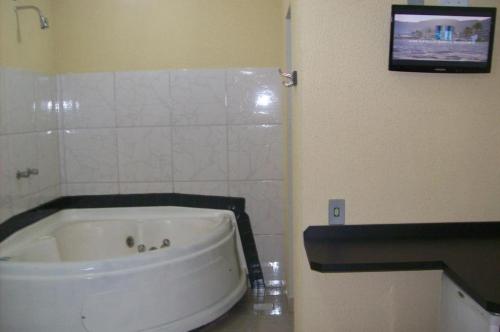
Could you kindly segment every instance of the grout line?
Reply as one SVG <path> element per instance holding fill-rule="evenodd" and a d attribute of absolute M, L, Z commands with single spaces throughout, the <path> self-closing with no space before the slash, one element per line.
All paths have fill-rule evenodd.
<path fill-rule="evenodd" d="M 67 174 L 66 147 L 65 137 L 64 118 L 65 114 L 63 106 L 64 92 L 64 86 L 63 82 L 64 78 L 62 75 L 57 75 L 56 81 L 57 87 L 57 93 L 58 115 L 58 124 L 59 146 L 60 159 L 59 161 L 60 187 L 61 194 L 66 194 L 66 186 L 68 177 Z"/>
<path fill-rule="evenodd" d="M 228 72 L 226 69 L 224 72 L 224 85 L 225 97 L 224 95 L 225 101 L 225 117 L 226 125 L 225 123 L 226 135 L 226 189 L 226 193 L 229 197 L 230 195 L 230 187 L 229 183 L 230 177 L 230 163 L 229 158 L 230 160 L 229 141 L 229 121 L 228 98 Z"/>
<path fill-rule="evenodd" d="M 186 180 L 164 181 L 122 181 L 119 183 L 126 184 L 163 184 L 182 183 L 214 183 L 212 184 L 219 183 L 253 183 L 260 182 L 258 183 L 267 182 L 283 182 L 283 179 L 268 179 L 246 180 L 231 180 L 227 181 L 227 180 L 222 179 L 220 180 Z M 115 184 L 117 181 L 72 181 L 65 183 L 68 184 Z"/>
<path fill-rule="evenodd" d="M 236 124 L 232 125 L 218 124 L 204 124 L 182 125 L 145 125 L 133 126 L 101 127 L 75 127 L 63 128 L 66 130 L 85 130 L 108 129 L 124 129 L 147 128 L 183 128 L 214 127 L 220 127 L 224 126 L 231 127 L 243 127 L 266 126 L 284 126 L 280 123 L 260 123 L 258 124 Z M 20 134 L 33 133 L 31 132 L 24 132 L 20 133 L 11 133 L 14 134 Z M 42 133 L 48 130 L 43 130 Z M 5 135 L 12 135 L 10 134 L 2 134 Z M 57 130 L 55 129 L 48 129 L 51 130 Z"/>
<path fill-rule="evenodd" d="M 176 191 L 175 186 L 175 176 L 174 149 L 174 136 L 173 117 L 173 110 L 169 108 L 170 112 L 170 116 L 169 114 L 170 122 L 170 149 L 171 157 L 170 155 L 171 180 L 172 190 L 175 194 Z M 172 103 L 172 72 L 168 70 L 169 82 L 168 91 L 167 91 L 169 99 Z"/>
<path fill-rule="evenodd" d="M 56 184 L 54 185 L 50 185 L 31 193 L 26 194 L 17 196 L 17 199 L 20 200 L 39 195 L 45 191 L 49 190 L 47 189 L 52 189 L 58 187 L 59 185 L 60 184 Z M 10 205 L 14 204 L 13 200 L 11 200 Z M 12 196 L 11 194 L 10 196 Z"/>
<path fill-rule="evenodd" d="M 43 133 L 49 130 L 57 130 L 60 139 L 59 146 L 60 155 L 59 172 L 61 178 L 60 183 L 61 190 L 68 184 L 113 184 L 118 186 L 118 192 L 121 192 L 122 183 L 160 183 L 171 184 L 173 193 L 176 191 L 175 187 L 175 183 L 220 183 L 225 182 L 226 192 L 229 196 L 231 183 L 252 183 L 270 181 L 284 181 L 284 178 L 272 179 L 252 179 L 230 180 L 230 173 L 229 144 L 230 140 L 229 133 L 231 127 L 239 127 L 262 126 L 284 126 L 283 121 L 277 122 L 255 123 L 231 124 L 229 122 L 228 95 L 229 73 L 230 68 L 219 68 L 224 71 L 224 100 L 225 114 L 224 112 L 225 123 L 205 124 L 174 124 L 174 115 L 171 109 L 169 115 L 169 125 L 163 125 L 119 126 L 117 108 L 117 72 L 111 72 L 113 79 L 113 111 L 115 122 L 114 127 L 83 127 L 65 128 L 64 119 L 64 111 L 61 106 L 58 116 L 58 124 L 57 128 L 37 131 L 33 131 L 14 133 L 6 133 L 0 134 L 0 136 L 8 136 L 38 133 Z M 175 180 L 174 163 L 174 129 L 179 128 L 220 127 L 225 125 L 226 139 L 226 175 L 224 180 Z M 171 175 L 171 179 L 164 182 L 150 181 L 121 181 L 120 176 L 120 158 L 118 138 L 118 129 L 125 128 L 135 129 L 138 128 L 151 128 L 170 128 Z M 114 130 L 114 136 L 116 153 L 117 181 L 103 182 L 67 182 L 67 176 L 62 177 L 62 173 L 67 174 L 65 135 L 65 130 L 97 130 L 100 129 L 110 129 Z M 57 88 L 57 102 L 62 104 L 62 89 L 63 83 L 60 81 L 64 74 L 55 75 Z M 168 70 L 168 88 L 169 100 L 172 100 L 172 76 L 177 70 Z M 281 112 L 281 106 L 279 103 L 276 109 Z M 209 69 L 217 70 L 214 67 Z M 274 69 L 274 67 L 269 67 L 269 69 Z M 265 68 L 255 68 L 258 69 L 267 69 Z M 276 110 L 273 106 L 272 110 Z M 243 69 L 238 67 L 236 69 Z"/>
<path fill-rule="evenodd" d="M 118 135 L 118 118 L 117 114 L 116 85 L 116 72 L 112 72 L 113 78 L 113 108 L 115 127 L 114 126 L 115 140 L 116 156 L 117 182 L 116 180 L 117 184 L 118 193 L 122 192 L 121 191 L 121 187 L 120 182 L 121 179 L 120 174 L 120 157 Z"/>
<path fill-rule="evenodd" d="M 58 128 L 48 128 L 43 130 L 27 131 L 22 132 L 4 133 L 0 133 L 0 137 L 12 136 L 17 135 L 36 134 L 45 133 L 48 131 L 56 131 L 60 129 Z"/>

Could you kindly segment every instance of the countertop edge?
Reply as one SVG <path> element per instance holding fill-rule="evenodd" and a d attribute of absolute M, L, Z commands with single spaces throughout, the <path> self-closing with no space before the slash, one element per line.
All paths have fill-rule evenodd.
<path fill-rule="evenodd" d="M 356 234 L 356 232 L 361 231 L 364 226 L 369 228 L 369 234 L 373 234 L 378 241 L 384 236 L 380 231 L 394 227 L 391 232 L 390 236 L 386 236 L 388 241 L 394 236 L 394 241 L 409 238 L 406 230 L 423 230 L 425 236 L 430 235 L 429 230 L 436 229 L 444 231 L 448 228 L 452 228 L 457 226 L 465 231 L 472 230 L 472 234 L 477 234 L 479 238 L 498 236 L 497 232 L 500 226 L 500 222 L 481 222 L 479 223 L 453 223 L 447 224 L 443 223 L 437 224 L 395 224 L 373 225 L 335 226 L 310 226 L 303 232 L 303 238 L 307 257 L 311 270 L 321 273 L 346 273 L 369 272 L 421 271 L 428 270 L 441 270 L 484 309 L 491 313 L 500 315 L 500 303 L 478 295 L 471 286 L 461 278 L 459 274 L 452 270 L 444 260 L 420 261 L 408 261 L 352 263 L 319 262 L 309 256 L 308 248 L 312 242 L 345 241 L 349 241 L 351 234 L 354 241 L 365 240 L 371 240 L 372 238 L 366 234 Z M 403 237 L 399 238 L 396 234 L 398 230 L 403 230 Z M 459 236 L 461 232 L 451 232 L 454 237 Z M 335 229 L 341 231 L 331 238 Z M 433 234 L 432 238 L 439 239 L 439 234 Z M 465 238 L 471 237 L 470 232 L 464 235 Z M 414 238 L 418 238 L 420 234 L 414 234 Z M 321 230 L 326 230 L 325 234 L 321 234 Z"/>

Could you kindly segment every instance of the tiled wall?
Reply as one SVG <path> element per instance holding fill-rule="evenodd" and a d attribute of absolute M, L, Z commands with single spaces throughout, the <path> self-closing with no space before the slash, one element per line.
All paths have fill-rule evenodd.
<path fill-rule="evenodd" d="M 60 196 L 59 157 L 58 117 L 55 107 L 57 87 L 56 78 L 24 70 L 5 69 L 0 69 L 0 223 L 13 215 Z M 25 170 L 29 167 L 38 169 L 40 174 L 24 179 L 16 179 L 16 170 Z"/>
<path fill-rule="evenodd" d="M 58 77 L 61 112 L 61 165 L 64 193 L 68 195 L 158 192 L 171 192 L 239 196 L 247 198 L 247 209 L 251 218 L 259 252 L 268 284 L 276 284 L 282 281 L 283 243 L 283 153 L 284 149 L 281 108 L 281 85 L 276 68 L 248 68 L 223 70 L 172 70 L 166 71 L 69 74 Z"/>
<path fill-rule="evenodd" d="M 168 192 L 240 196 L 247 198 L 247 209 L 251 218 L 259 252 L 268 284 L 276 284 L 282 281 L 283 243 L 283 141 L 281 107 L 281 85 L 276 69 L 249 68 L 224 70 L 175 70 L 167 71 L 70 74 L 57 77 L 44 75 L 24 70 L 0 69 L 0 221 L 61 195 Z M 39 169 L 39 175 L 17 180 L 15 176 L 17 170 L 24 170 L 29 167 Z"/>

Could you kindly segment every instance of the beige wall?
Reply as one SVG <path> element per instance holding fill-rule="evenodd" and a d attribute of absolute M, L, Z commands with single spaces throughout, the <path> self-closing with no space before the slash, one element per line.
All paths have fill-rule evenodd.
<path fill-rule="evenodd" d="M 281 0 L 139 0 L 17 0 L 0 0 L 0 65 L 15 68 L 22 68 L 45 72 L 70 72 L 136 70 L 168 68 L 231 67 L 256 66 L 269 67 L 279 66 L 282 57 L 282 45 L 276 41 L 281 41 L 283 32 L 282 21 L 276 18 L 281 16 Z M 21 40 L 18 40 L 16 16 L 13 11 L 14 5 L 37 5 L 49 19 L 50 29 L 43 31 L 39 29 L 38 19 L 34 11 L 24 11 L 19 14 Z"/>
<path fill-rule="evenodd" d="M 51 72 L 54 70 L 53 43 L 53 29 L 41 31 L 38 17 L 35 11 L 27 10 L 19 12 L 19 26 L 14 11 L 15 5 L 35 5 L 39 7 L 45 15 L 49 17 L 49 24 L 51 24 L 52 13 L 51 0 L 20 0 L 16 1 L 8 0 L 0 0 L 0 66 L 33 70 L 39 72 Z"/>
<path fill-rule="evenodd" d="M 433 331 L 437 328 L 440 272 L 321 274 L 310 271 L 305 255 L 302 239 L 302 231 L 310 225 L 327 223 L 327 202 L 329 198 L 346 198 L 347 224 L 495 220 L 500 220 L 500 95 L 500 33 L 497 33 L 493 72 L 487 75 L 453 75 L 388 72 L 390 6 L 394 1 L 293 0 L 292 4 L 295 66 L 299 71 L 300 82 L 295 97 L 293 114 L 295 261 L 295 297 L 296 327 L 298 332 L 315 331 Z M 497 0 L 471 1 L 473 5 L 499 5 Z"/>
<path fill-rule="evenodd" d="M 4 7 L 5 7 L 3 2 L 1 3 L 0 4 L 0 45 L 1 47 L 4 43 L 4 38 L 5 40 L 4 34 L 5 26 L 4 28 L 5 22 L 5 13 L 6 11 Z M 4 62 L 4 53 L 3 49 L 0 48 L 0 66 L 2 66 Z"/>
<path fill-rule="evenodd" d="M 282 54 L 282 46 L 279 42 L 282 35 L 282 23 L 279 19 L 281 11 L 281 0 L 139 0 L 52 0 L 55 14 L 54 19 L 57 46 L 56 59 L 58 72 L 117 71 L 168 68 L 271 66 L 279 66 Z"/>

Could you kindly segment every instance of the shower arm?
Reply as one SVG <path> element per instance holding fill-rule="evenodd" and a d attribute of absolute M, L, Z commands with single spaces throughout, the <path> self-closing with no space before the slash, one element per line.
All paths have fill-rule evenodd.
<path fill-rule="evenodd" d="M 37 12 L 39 16 L 43 16 L 41 11 L 38 7 L 31 5 L 26 5 L 24 6 L 16 6 L 15 9 L 16 12 L 20 10 L 31 9 L 37 11 Z"/>
<path fill-rule="evenodd" d="M 16 6 L 14 10 L 17 16 L 18 11 L 23 10 L 30 9 L 35 10 L 38 14 L 40 22 L 40 25 L 41 29 L 46 29 L 49 27 L 48 20 L 43 14 L 39 8 L 35 6 L 31 5 L 25 5 L 21 6 Z"/>

